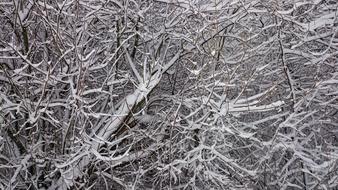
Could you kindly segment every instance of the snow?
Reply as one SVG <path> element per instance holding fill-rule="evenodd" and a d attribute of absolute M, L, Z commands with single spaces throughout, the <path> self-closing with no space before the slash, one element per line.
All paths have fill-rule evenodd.
<path fill-rule="evenodd" d="M 277 101 L 269 104 L 262 105 L 248 104 L 239 104 L 231 102 L 223 104 L 223 105 L 220 110 L 220 112 L 222 115 L 226 115 L 227 113 L 240 112 L 262 112 L 269 111 L 273 109 L 277 109 L 284 104 L 284 101 Z"/>
<path fill-rule="evenodd" d="M 33 6 L 33 2 L 29 1 L 28 5 L 26 5 L 28 6 L 24 8 L 18 12 L 19 18 L 20 20 L 19 21 L 20 23 L 24 23 L 28 16 Z"/>
<path fill-rule="evenodd" d="M 75 182 L 78 186 L 96 188 L 95 184 L 88 184 L 86 171 L 90 165 L 100 181 L 107 181 L 108 186 L 114 180 L 123 187 L 137 189 L 142 188 L 185 189 L 238 189 L 285 188 L 329 189 L 338 186 L 336 176 L 338 151 L 336 134 L 338 124 L 337 113 L 338 74 L 336 70 L 337 62 L 337 1 L 305 0 L 269 1 L 251 0 L 205 0 L 197 1 L 185 0 L 125 1 L 110 1 L 88 0 L 55 2 L 51 1 L 15 1 L 3 4 L 4 23 L 0 54 L 4 67 L 0 67 L 0 126 L 5 130 L 0 130 L 0 172 L 6 170 L 0 188 L 26 188 L 33 183 L 38 186 L 43 173 L 48 173 L 45 180 L 53 183 L 48 189 L 72 189 Z M 23 51 L 22 27 L 27 28 L 30 53 Z M 143 183 L 148 177 L 155 182 L 150 184 Z M 18 31 L 13 33 L 13 28 L 17 27 Z M 68 128 L 71 133 L 64 133 Z"/>
<path fill-rule="evenodd" d="M 204 68 L 199 68 L 201 69 L 193 70 L 188 69 L 188 71 L 192 73 L 193 75 L 198 76 L 202 70 Z"/>
<path fill-rule="evenodd" d="M 27 168 L 29 163 L 28 162 L 30 158 L 31 160 L 31 155 L 29 154 L 27 154 L 21 161 L 20 165 L 19 165 L 15 171 L 15 172 L 12 176 L 11 181 L 10 179 L 10 184 L 11 184 L 15 183 L 17 179 L 19 174 L 23 168 Z"/>

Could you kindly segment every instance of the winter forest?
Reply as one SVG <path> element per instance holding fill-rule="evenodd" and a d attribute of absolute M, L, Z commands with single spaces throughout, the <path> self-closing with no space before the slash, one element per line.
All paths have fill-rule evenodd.
<path fill-rule="evenodd" d="M 0 189 L 7 190 L 68 190 L 78 189 L 105 190 L 153 189 L 206 190 L 240 189 L 267 190 L 338 190 L 338 0 L 0 0 Z"/>

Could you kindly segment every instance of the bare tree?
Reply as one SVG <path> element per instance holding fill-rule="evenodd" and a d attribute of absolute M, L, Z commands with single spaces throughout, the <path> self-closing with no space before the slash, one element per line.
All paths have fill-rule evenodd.
<path fill-rule="evenodd" d="M 273 0 L 238 1 L 232 0 L 146 0 L 79 0 L 73 1 L 9 0 L 0 3 L 1 16 L 0 51 L 0 189 L 9 189 L 235 189 L 334 189 L 338 186 L 337 145 L 338 102 L 337 39 L 337 2 L 333 0 L 287 0 L 282 2 Z"/>

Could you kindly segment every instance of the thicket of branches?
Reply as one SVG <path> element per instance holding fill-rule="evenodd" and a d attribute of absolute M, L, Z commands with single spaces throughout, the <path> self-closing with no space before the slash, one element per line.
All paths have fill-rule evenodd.
<path fill-rule="evenodd" d="M 337 0 L 329 0 L 155 0 L 5 0 L 0 2 L 0 174 L 0 189 L 216 189 L 338 189 L 338 37 Z"/>

